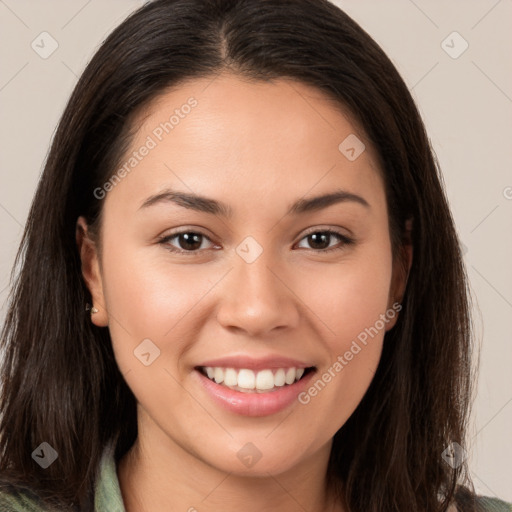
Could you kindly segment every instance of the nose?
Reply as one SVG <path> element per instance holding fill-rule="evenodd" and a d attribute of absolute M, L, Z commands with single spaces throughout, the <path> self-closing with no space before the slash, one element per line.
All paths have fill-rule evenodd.
<path fill-rule="evenodd" d="M 300 317 L 300 301 L 293 292 L 293 285 L 290 272 L 284 270 L 266 255 L 271 251 L 265 251 L 253 262 L 249 263 L 237 255 L 234 256 L 234 267 L 222 283 L 222 287 L 219 291 L 221 299 L 217 311 L 217 320 L 225 328 L 242 332 L 253 337 L 262 337 L 271 335 L 274 331 L 297 327 Z"/>

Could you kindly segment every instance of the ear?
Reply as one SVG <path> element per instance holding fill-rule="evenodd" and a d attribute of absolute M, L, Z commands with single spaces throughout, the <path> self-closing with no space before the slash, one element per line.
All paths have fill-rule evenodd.
<path fill-rule="evenodd" d="M 388 309 L 393 309 L 397 313 L 389 321 L 386 326 L 386 331 L 390 330 L 396 323 L 398 317 L 398 313 L 392 304 L 401 304 L 406 288 L 408 278 L 412 264 L 413 256 L 412 233 L 412 219 L 408 219 L 406 222 L 401 244 L 400 251 L 393 263 L 392 279 L 388 301 Z"/>
<path fill-rule="evenodd" d="M 81 216 L 78 219 L 76 225 L 76 241 L 81 261 L 81 269 L 84 280 L 92 298 L 93 303 L 92 306 L 99 310 L 97 313 L 91 314 L 91 319 L 92 323 L 99 327 L 103 327 L 108 326 L 108 314 L 105 305 L 105 301 L 103 289 L 103 281 L 100 268 L 99 260 L 99 256 L 96 244 L 90 236 L 85 218 Z"/>

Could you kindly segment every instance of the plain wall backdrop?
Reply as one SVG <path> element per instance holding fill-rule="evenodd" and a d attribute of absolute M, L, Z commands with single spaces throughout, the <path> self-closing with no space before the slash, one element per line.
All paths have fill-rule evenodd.
<path fill-rule="evenodd" d="M 403 0 L 339 0 L 334 2 L 358 22 L 381 46 L 395 64 L 412 92 L 422 114 L 443 172 L 447 193 L 461 240 L 474 298 L 476 334 L 481 347 L 480 374 L 469 437 L 471 473 L 478 493 L 512 501 L 512 341 L 510 320 L 512 315 L 512 77 L 510 54 L 512 47 L 512 2 L 508 0 L 437 1 Z M 4 320 L 9 289 L 9 276 L 28 212 L 55 128 L 78 77 L 101 42 L 129 13 L 146 2 L 131 0 L 0 0 L 0 142 L 0 323 Z"/>

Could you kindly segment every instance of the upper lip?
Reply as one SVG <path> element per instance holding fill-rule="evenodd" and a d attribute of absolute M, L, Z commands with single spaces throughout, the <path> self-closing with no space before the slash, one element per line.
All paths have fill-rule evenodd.
<path fill-rule="evenodd" d="M 244 355 L 235 355 L 209 360 L 204 362 L 196 367 L 219 367 L 224 368 L 247 369 L 257 370 L 287 368 L 303 368 L 305 369 L 313 366 L 312 364 L 303 362 L 295 359 L 279 356 L 274 356 L 262 358 L 255 358 Z"/>

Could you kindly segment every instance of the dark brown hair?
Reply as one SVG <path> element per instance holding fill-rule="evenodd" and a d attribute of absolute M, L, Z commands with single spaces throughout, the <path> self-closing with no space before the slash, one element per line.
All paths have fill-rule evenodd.
<path fill-rule="evenodd" d="M 394 258 L 399 258 L 406 220 L 413 218 L 411 241 L 415 253 L 397 325 L 385 335 L 381 360 L 373 380 L 361 403 L 335 436 L 329 466 L 329 482 L 337 488 L 343 483 L 345 500 L 351 512 L 444 511 L 456 494 L 469 511 L 473 489 L 465 463 L 453 468 L 442 459 L 443 450 L 454 441 L 465 447 L 465 434 L 472 394 L 472 348 L 467 282 L 458 241 L 436 161 L 419 114 L 409 91 L 390 60 L 372 38 L 338 7 L 324 0 L 155 0 L 133 13 L 105 40 L 81 76 L 61 118 L 30 211 L 11 278 L 13 283 L 6 321 L 0 337 L 4 351 L 0 432 L 0 472 L 3 481 L 36 494 L 48 504 L 88 511 L 93 499 L 93 487 L 103 447 L 115 441 L 117 461 L 127 452 L 137 437 L 136 400 L 116 365 L 108 329 L 94 327 L 84 305 L 92 300 L 83 280 L 75 236 L 76 219 L 83 214 L 94 232 L 99 233 L 102 203 L 92 193 L 113 175 L 132 138 L 134 116 L 160 93 L 189 79 L 211 77 L 226 69 L 248 80 L 265 81 L 285 77 L 313 86 L 350 112 L 378 153 L 385 183 Z M 55 463 L 43 470 L 31 457 L 32 451 L 45 440 L 60 454 Z"/>

